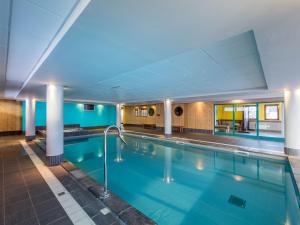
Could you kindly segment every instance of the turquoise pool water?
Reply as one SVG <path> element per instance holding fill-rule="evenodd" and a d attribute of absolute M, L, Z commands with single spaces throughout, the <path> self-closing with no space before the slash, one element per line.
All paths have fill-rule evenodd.
<path fill-rule="evenodd" d="M 108 141 L 108 188 L 158 223 L 162 225 L 193 224 L 218 225 L 289 225 L 300 224 L 299 209 L 289 166 L 285 160 L 275 160 L 235 154 L 214 150 L 130 136 L 125 135 L 126 146 L 115 136 L 109 136 Z M 65 157 L 102 184 L 103 178 L 103 136 L 84 139 L 65 141 Z"/>

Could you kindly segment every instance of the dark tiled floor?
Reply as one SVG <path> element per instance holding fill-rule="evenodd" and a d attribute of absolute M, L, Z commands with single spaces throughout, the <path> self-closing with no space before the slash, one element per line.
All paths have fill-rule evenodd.
<path fill-rule="evenodd" d="M 7 136 L 5 137 L 0 137 L 0 178 L 1 182 L 0 195 L 0 224 L 7 225 L 16 224 L 21 225 L 25 224 L 32 225 L 55 225 L 66 225 L 73 224 L 48 186 L 18 141 L 24 138 L 20 136 Z M 97 186 L 98 194 L 100 190 L 100 186 L 86 176 L 82 179 L 82 183 L 74 178 L 68 171 L 77 168 L 72 168 L 66 163 L 65 165 L 66 169 L 61 166 L 48 167 L 70 193 L 73 197 L 92 219 L 97 224 L 105 225 L 132 224 L 147 224 L 151 225 L 156 224 L 116 196 L 112 194 L 110 198 L 103 202 L 96 198 L 88 189 L 92 185 Z M 29 145 L 41 159 L 45 162 L 45 154 L 33 141 Z M 108 206 L 112 211 L 104 216 L 100 210 Z"/>
<path fill-rule="evenodd" d="M 14 224 L 23 225 L 27 224 L 29 225 L 60 224 L 67 225 L 72 223 L 63 209 L 46 183 L 37 170 L 29 157 L 22 148 L 18 141 L 22 137 L 16 136 L 8 136 L 6 137 L 0 137 L 0 177 L 1 181 L 0 202 L 1 210 L 0 217 L 1 219 L 0 224 L 9 225 Z"/>
<path fill-rule="evenodd" d="M 86 212 L 95 223 L 101 225 L 113 225 L 124 224 L 119 218 L 117 214 L 115 214 L 113 210 L 111 213 L 104 215 L 99 211 L 108 206 L 104 205 L 104 204 L 88 191 L 86 187 L 82 185 L 61 166 L 53 166 L 49 168 L 51 171 L 58 179 L 70 193 L 73 197 L 78 203 Z M 30 146 L 39 157 L 45 162 L 46 159 L 43 151 L 41 151 L 40 147 L 34 143 L 31 143 Z"/>
<path fill-rule="evenodd" d="M 18 142 L 22 137 L 18 136 L 0 137 L 0 178 L 1 182 L 0 195 L 0 224 L 8 225 L 13 224 L 28 224 L 32 225 L 39 224 L 63 224 L 65 225 L 72 224 L 65 212 L 35 167 Z M 127 224 L 155 224 L 151 221 L 139 220 L 144 217 L 138 214 L 141 213 L 112 194 L 109 200 L 102 202 L 96 199 L 87 189 L 91 184 L 96 185 L 87 177 L 82 179 L 81 183 L 76 180 L 61 166 L 58 166 L 49 168 L 72 195 L 75 199 L 93 220 L 96 224 L 111 225 L 122 224 L 122 220 Z M 283 151 L 283 145 L 282 143 L 242 138 L 217 136 L 202 134 L 175 134 L 172 136 L 203 141 L 223 143 L 248 147 L 261 148 L 279 151 Z M 142 132 L 150 134 L 160 135 L 164 133 L 158 131 L 138 128 L 125 128 L 137 132 Z M 31 142 L 30 146 L 39 156 L 43 160 L 45 160 L 45 156 L 38 146 Z M 105 216 L 99 211 L 107 206 L 113 211 Z M 75 170 L 70 165 L 66 165 L 68 171 Z M 97 188 L 100 188 L 98 184 Z"/>
<path fill-rule="evenodd" d="M 222 136 L 209 134 L 195 133 L 173 133 L 172 137 L 177 138 L 185 138 L 199 141 L 210 142 L 220 143 L 232 145 L 236 145 L 249 148 L 249 147 L 254 148 L 275 151 L 282 153 L 284 152 L 284 144 L 281 142 L 273 141 L 261 140 L 250 138 L 237 137 L 227 136 Z M 146 129 L 139 127 L 125 127 L 125 130 L 145 133 L 159 135 L 163 135 L 163 131 L 156 130 L 152 129 Z"/>

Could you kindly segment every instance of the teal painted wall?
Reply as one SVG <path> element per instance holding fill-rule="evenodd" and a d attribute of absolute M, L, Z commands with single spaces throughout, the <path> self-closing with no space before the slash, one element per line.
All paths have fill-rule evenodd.
<path fill-rule="evenodd" d="M 64 103 L 64 124 L 80 124 L 81 127 L 95 126 L 110 125 L 116 123 L 116 109 L 114 105 L 99 105 L 95 104 L 95 111 L 84 111 L 83 104 L 73 103 Z M 36 126 L 46 126 L 46 102 L 36 102 Z M 22 128 L 25 132 L 25 125 L 26 118 L 25 107 L 25 102 L 23 102 L 22 109 Z"/>

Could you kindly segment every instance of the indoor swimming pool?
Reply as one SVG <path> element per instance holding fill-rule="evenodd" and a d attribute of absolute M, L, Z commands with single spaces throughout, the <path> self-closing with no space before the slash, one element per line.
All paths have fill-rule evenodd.
<path fill-rule="evenodd" d="M 161 225 L 192 224 L 221 225 L 295 225 L 300 223 L 300 218 L 297 195 L 294 188 L 292 176 L 288 162 L 284 160 L 253 156 L 243 153 L 234 153 L 200 147 L 145 138 L 125 134 L 126 145 L 113 135 L 108 137 L 108 188 L 130 204 Z M 65 141 L 65 157 L 83 171 L 99 182 L 103 183 L 103 136 L 92 137 L 90 138 Z"/>

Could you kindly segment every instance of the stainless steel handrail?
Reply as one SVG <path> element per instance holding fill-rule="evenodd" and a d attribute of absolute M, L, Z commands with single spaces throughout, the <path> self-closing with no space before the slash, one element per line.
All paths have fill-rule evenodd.
<path fill-rule="evenodd" d="M 120 127 L 119 127 L 115 125 L 110 125 L 112 126 L 107 127 L 104 132 L 104 185 L 103 192 L 100 197 L 103 199 L 108 198 L 110 196 L 108 190 L 108 186 L 107 169 L 107 135 L 110 129 L 115 128 L 117 129 L 119 138 L 126 144 L 127 144 L 125 140 L 123 138 L 122 133 Z"/>

